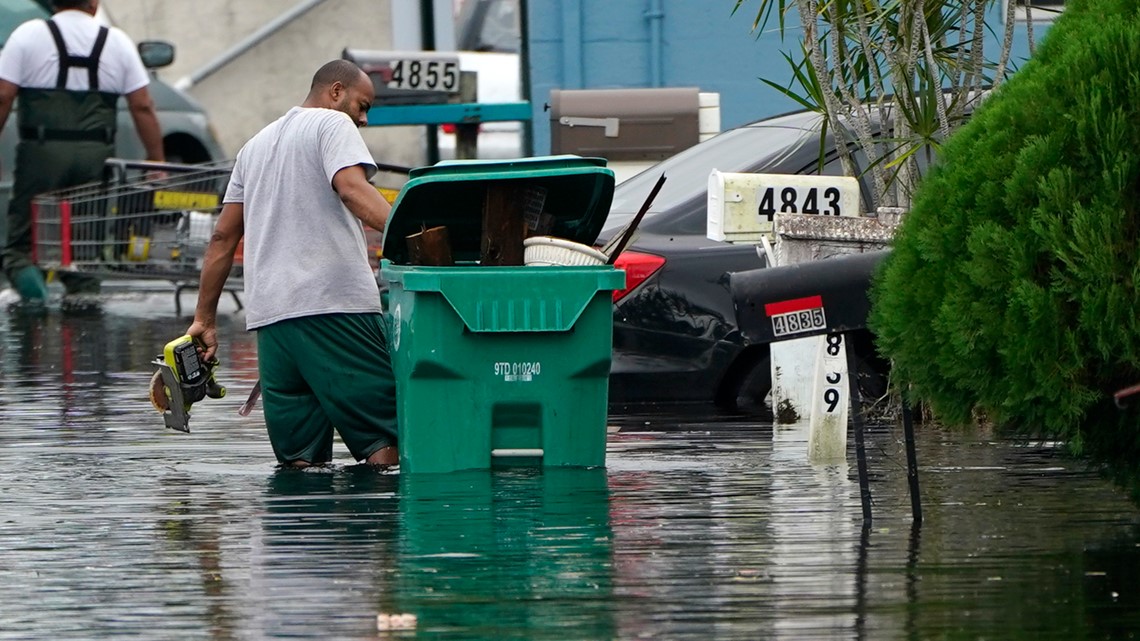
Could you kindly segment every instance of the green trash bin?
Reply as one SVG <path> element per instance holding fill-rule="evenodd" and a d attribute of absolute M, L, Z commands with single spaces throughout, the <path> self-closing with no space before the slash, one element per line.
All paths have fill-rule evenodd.
<path fill-rule="evenodd" d="M 509 181 L 510 186 L 545 190 L 546 211 L 554 217 L 550 235 L 586 244 L 595 241 L 609 211 L 615 178 L 603 159 L 555 156 L 507 161 L 454 161 L 414 170 L 394 204 L 384 235 L 382 275 L 390 287 L 385 300 L 392 363 L 397 383 L 400 461 L 402 473 L 435 472 L 488 468 L 497 463 L 551 466 L 603 466 L 605 462 L 606 421 L 612 342 L 612 290 L 624 288 L 625 273 L 610 266 L 479 266 L 484 200 L 488 186 Z M 407 235 L 440 225 L 448 227 L 455 267 L 408 266 Z"/>

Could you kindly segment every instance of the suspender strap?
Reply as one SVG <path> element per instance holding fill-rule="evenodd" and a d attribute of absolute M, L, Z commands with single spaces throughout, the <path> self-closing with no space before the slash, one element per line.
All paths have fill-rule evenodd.
<path fill-rule="evenodd" d="M 65 89 L 68 73 L 70 66 L 70 58 L 64 41 L 58 27 L 50 18 L 46 23 L 55 42 L 59 56 L 59 64 L 56 87 L 58 89 Z"/>
<path fill-rule="evenodd" d="M 109 30 L 106 26 L 102 26 L 100 29 L 88 60 L 89 84 L 91 91 L 99 91 L 99 86 L 98 72 L 99 70 L 99 61 L 108 36 Z"/>
<path fill-rule="evenodd" d="M 99 60 L 107 39 L 109 31 L 106 26 L 101 26 L 92 50 L 89 56 L 69 56 L 62 34 L 54 21 L 49 19 L 46 22 L 57 48 L 59 56 L 59 69 L 57 77 L 56 89 L 65 90 L 69 70 L 73 67 L 87 68 L 89 79 L 89 91 L 99 91 L 98 70 Z"/>

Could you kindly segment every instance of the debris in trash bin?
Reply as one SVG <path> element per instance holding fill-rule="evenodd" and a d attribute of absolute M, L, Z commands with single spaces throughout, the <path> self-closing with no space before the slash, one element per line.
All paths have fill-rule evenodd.
<path fill-rule="evenodd" d="M 480 264 L 486 266 L 523 266 L 524 260 L 523 241 L 525 237 L 525 223 L 523 211 L 523 189 L 505 184 L 489 184 L 486 191 L 483 213 L 483 232 L 481 243 Z"/>
<path fill-rule="evenodd" d="M 602 252 L 609 257 L 607 264 L 613 264 L 631 240 L 638 225 L 647 212 L 666 179 L 664 172 L 655 184 L 643 205 L 633 219 L 602 248 Z"/>
<path fill-rule="evenodd" d="M 522 206 L 524 219 L 526 226 L 530 233 L 539 233 L 538 229 L 541 222 L 547 191 L 544 187 L 535 185 L 527 187 L 521 190 Z"/>
<path fill-rule="evenodd" d="M 548 212 L 543 212 L 536 218 L 534 226 L 527 222 L 527 237 L 531 238 L 539 236 L 549 236 L 553 230 L 555 221 L 554 215 Z"/>
<path fill-rule="evenodd" d="M 398 630 L 412 630 L 416 628 L 417 622 L 417 615 L 408 613 L 400 614 L 384 614 L 382 613 L 377 615 L 377 628 L 379 631 Z"/>
<path fill-rule="evenodd" d="M 438 226 L 406 236 L 409 265 L 432 266 L 450 266 L 454 265 L 448 231 L 445 226 Z"/>

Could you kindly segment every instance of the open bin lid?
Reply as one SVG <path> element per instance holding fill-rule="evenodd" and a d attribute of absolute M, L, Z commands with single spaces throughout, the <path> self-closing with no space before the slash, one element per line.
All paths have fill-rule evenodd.
<path fill-rule="evenodd" d="M 406 264 L 408 259 L 406 236 L 437 226 L 447 226 L 453 256 L 458 261 L 477 261 L 480 255 L 484 203 L 487 185 L 498 182 L 518 182 L 520 187 L 538 186 L 546 189 L 544 211 L 553 215 L 554 224 L 550 235 L 589 245 L 596 240 L 608 216 L 615 184 L 614 174 L 606 165 L 606 159 L 562 155 L 506 160 L 462 160 L 441 162 L 432 166 L 413 169 L 407 182 L 396 199 L 384 231 L 383 257 L 395 264 Z"/>

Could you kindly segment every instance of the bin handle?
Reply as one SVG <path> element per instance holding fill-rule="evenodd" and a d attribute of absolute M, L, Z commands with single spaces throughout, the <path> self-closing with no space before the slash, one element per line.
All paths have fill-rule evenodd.
<path fill-rule="evenodd" d="M 507 457 L 543 457 L 545 451 L 541 448 L 496 448 L 491 451 L 492 458 Z"/>

